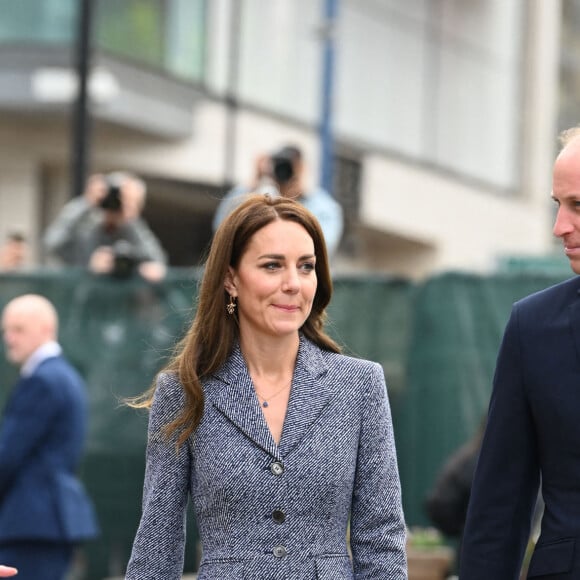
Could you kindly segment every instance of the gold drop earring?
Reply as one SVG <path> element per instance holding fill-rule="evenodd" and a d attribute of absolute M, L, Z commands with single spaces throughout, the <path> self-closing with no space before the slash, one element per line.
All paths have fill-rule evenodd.
<path fill-rule="evenodd" d="M 230 295 L 230 299 L 229 302 L 226 307 L 227 312 L 229 315 L 233 315 L 235 311 L 236 307 L 236 304 L 235 299 L 233 295 Z"/>

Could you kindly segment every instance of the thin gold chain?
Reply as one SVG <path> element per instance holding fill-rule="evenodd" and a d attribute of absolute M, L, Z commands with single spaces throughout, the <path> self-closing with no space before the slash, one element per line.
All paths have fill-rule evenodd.
<path fill-rule="evenodd" d="M 283 391 L 291 386 L 291 380 L 289 383 L 285 385 L 277 391 L 273 393 L 273 394 L 266 398 L 258 392 L 258 391 L 254 385 L 254 387 L 257 397 L 262 401 L 262 405 L 265 409 L 269 406 L 269 402 L 283 392 Z"/>

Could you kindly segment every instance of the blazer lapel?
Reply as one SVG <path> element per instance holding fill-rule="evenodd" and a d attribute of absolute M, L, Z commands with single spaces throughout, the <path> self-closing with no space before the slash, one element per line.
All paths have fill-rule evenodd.
<path fill-rule="evenodd" d="M 212 404 L 224 415 L 242 432 L 257 445 L 269 454 L 277 459 L 281 459 L 278 447 L 273 438 L 260 408 L 246 364 L 237 345 L 222 368 L 210 382 L 219 384 L 208 384 L 206 388 L 206 401 Z"/>
<path fill-rule="evenodd" d="M 323 378 L 328 372 L 319 348 L 302 336 L 293 380 L 289 403 L 280 443 L 280 452 L 283 458 L 290 454 L 300 443 L 309 431 L 331 399 L 330 392 Z"/>

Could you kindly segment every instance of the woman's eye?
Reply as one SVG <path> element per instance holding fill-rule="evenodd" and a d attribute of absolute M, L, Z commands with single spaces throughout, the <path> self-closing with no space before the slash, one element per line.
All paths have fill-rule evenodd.
<path fill-rule="evenodd" d="M 313 271 L 315 268 L 315 264 L 311 262 L 306 262 L 301 265 L 302 270 L 309 272 Z"/>
<path fill-rule="evenodd" d="M 268 262 L 264 264 L 263 267 L 264 268 L 268 270 L 274 270 L 280 267 L 280 266 L 279 262 Z"/>

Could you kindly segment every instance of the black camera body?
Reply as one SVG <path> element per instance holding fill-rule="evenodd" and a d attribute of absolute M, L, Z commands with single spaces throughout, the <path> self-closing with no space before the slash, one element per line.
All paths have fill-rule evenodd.
<path fill-rule="evenodd" d="M 116 212 L 120 212 L 122 209 L 121 192 L 121 188 L 119 183 L 109 178 L 106 179 L 107 188 L 107 192 L 103 199 L 102 199 L 100 203 L 100 207 L 107 210 Z"/>
<path fill-rule="evenodd" d="M 128 278 L 134 273 L 138 265 L 142 262 L 142 258 L 137 253 L 131 243 L 126 240 L 117 240 L 112 247 L 114 264 L 111 274 L 113 277 L 120 278 Z"/>
<path fill-rule="evenodd" d="M 294 161 L 293 157 L 283 151 L 273 155 L 271 159 L 273 179 L 280 184 L 284 184 L 290 181 L 294 176 Z"/>

